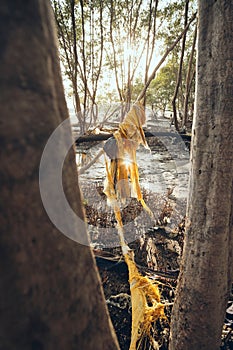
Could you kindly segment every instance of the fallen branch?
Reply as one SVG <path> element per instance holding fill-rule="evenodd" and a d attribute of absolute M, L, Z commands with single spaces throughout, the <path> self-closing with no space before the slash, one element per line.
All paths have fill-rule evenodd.
<path fill-rule="evenodd" d="M 84 135 L 77 138 L 75 142 L 77 147 L 80 143 L 88 142 L 104 141 L 106 140 L 113 136 L 113 133 L 103 133 L 99 134 L 96 134 Z"/>
<path fill-rule="evenodd" d="M 88 142 L 95 142 L 104 141 L 112 137 L 113 135 L 113 133 L 103 133 L 99 134 L 96 134 L 80 136 L 75 142 L 77 147 L 80 143 Z M 169 132 L 169 131 L 160 132 L 156 132 L 144 131 L 145 136 L 146 138 L 153 137 L 176 137 L 180 136 L 183 140 L 191 141 L 191 135 L 187 134 L 178 133 L 173 131 Z"/>

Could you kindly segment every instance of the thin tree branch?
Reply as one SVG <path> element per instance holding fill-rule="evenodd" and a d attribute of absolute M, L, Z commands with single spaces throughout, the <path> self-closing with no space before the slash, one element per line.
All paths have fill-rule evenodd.
<path fill-rule="evenodd" d="M 104 151 L 102 148 L 95 157 L 87 164 L 78 170 L 78 174 L 81 175 L 93 165 L 104 153 Z"/>
<path fill-rule="evenodd" d="M 174 42 L 167 50 L 159 62 L 154 69 L 152 73 L 145 84 L 143 89 L 137 98 L 137 101 L 139 101 L 144 97 L 147 90 L 151 82 L 155 77 L 156 74 L 158 70 L 165 60 L 170 52 L 171 52 L 178 43 L 189 28 L 190 24 L 193 22 L 196 17 L 197 13 L 194 13 L 194 14 L 185 28 L 182 32 Z"/>
<path fill-rule="evenodd" d="M 187 121 L 188 107 L 189 96 L 191 88 L 192 79 L 191 75 L 193 60 L 195 49 L 197 34 L 197 24 L 196 24 L 192 46 L 191 52 L 188 65 L 188 70 L 186 78 L 186 82 L 185 99 L 184 104 L 183 121 L 182 126 L 184 127 Z M 194 72 L 195 74 L 195 69 Z"/>

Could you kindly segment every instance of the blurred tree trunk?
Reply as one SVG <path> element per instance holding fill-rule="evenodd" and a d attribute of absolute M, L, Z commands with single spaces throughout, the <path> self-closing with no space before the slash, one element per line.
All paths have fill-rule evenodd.
<path fill-rule="evenodd" d="M 173 311 L 171 327 L 170 350 L 190 350 L 203 349 L 219 350 L 226 306 L 233 277 L 233 151 L 233 121 L 232 117 L 233 105 L 233 43 L 232 39 L 233 25 L 233 2 L 226 0 L 211 0 L 205 1 L 199 0 L 199 26 L 196 113 L 193 128 L 193 139 L 191 159 L 192 164 L 185 240 L 182 267 L 178 283 Z"/>
<path fill-rule="evenodd" d="M 1 229 L 0 244 L 0 296 L 0 348 L 6 350 L 29 350 L 79 349 L 88 350 L 119 349 L 106 308 L 98 274 L 90 248 L 72 241 L 59 232 L 48 218 L 41 200 L 39 188 L 39 165 L 43 149 L 49 137 L 54 130 L 68 115 L 60 73 L 54 28 L 51 23 L 52 13 L 48 0 L 16 1 L 2 0 L 0 6 L 0 74 L 1 78 L 0 89 L 0 110 L 1 126 L 0 130 L 1 164 L 0 225 Z M 73 209 L 82 220 L 79 227 L 75 227 L 75 223 L 68 222 L 88 242 L 76 173 L 75 156 L 72 148 L 64 165 L 63 183 L 67 198 Z M 65 145 L 66 140 L 61 139 L 54 153 L 54 163 L 59 156 L 59 152 Z M 63 212 L 57 212 L 60 216 L 67 220 Z"/>

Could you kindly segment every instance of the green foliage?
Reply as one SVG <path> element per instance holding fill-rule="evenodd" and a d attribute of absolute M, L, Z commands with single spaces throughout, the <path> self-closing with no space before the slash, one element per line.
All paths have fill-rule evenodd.
<path fill-rule="evenodd" d="M 177 64 L 173 58 L 169 59 L 166 65 L 160 69 L 155 79 L 151 84 L 148 91 L 148 101 L 155 110 L 160 110 L 164 113 L 166 109 L 167 110 L 172 110 L 171 102 L 173 97 L 176 79 L 177 70 L 178 68 Z"/>

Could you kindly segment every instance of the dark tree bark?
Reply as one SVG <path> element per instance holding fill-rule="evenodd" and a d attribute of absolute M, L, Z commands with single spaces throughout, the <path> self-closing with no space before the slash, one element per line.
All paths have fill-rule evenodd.
<path fill-rule="evenodd" d="M 233 149 L 233 121 L 232 117 L 233 105 L 233 43 L 232 39 L 233 27 L 233 2 L 226 0 L 211 0 L 205 1 L 199 0 L 199 25 L 196 111 L 193 128 L 193 138 L 191 158 L 191 172 L 186 231 L 182 265 L 173 311 L 171 329 L 170 350 L 210 350 L 219 350 L 220 346 L 222 329 L 227 302 L 233 277 Z"/>
<path fill-rule="evenodd" d="M 39 188 L 39 165 L 43 149 L 49 137 L 54 130 L 68 115 L 64 97 L 57 52 L 56 41 L 52 24 L 52 13 L 48 0 L 14 1 L 2 0 L 0 6 L 0 110 L 1 126 L 0 130 L 1 164 L 0 225 L 1 229 L 0 244 L 0 296 L 0 348 L 6 350 L 29 350 L 79 349 L 88 350 L 119 349 L 107 312 L 98 274 L 90 248 L 77 243 L 67 238 L 57 230 L 49 219 L 42 204 Z M 63 176 L 64 190 L 73 209 L 82 220 L 78 228 L 72 221 L 68 224 L 88 241 L 77 178 L 74 152 L 71 150 L 66 159 Z M 66 140 L 61 139 L 54 153 L 54 163 L 59 157 L 59 153 L 65 146 Z M 57 212 L 60 216 L 67 220 L 63 212 Z"/>

